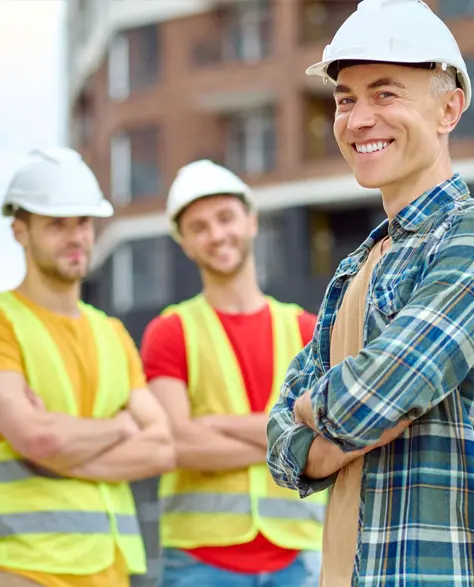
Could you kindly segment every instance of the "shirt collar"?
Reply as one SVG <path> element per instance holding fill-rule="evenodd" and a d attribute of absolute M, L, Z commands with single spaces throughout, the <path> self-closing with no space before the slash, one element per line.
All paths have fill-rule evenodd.
<path fill-rule="evenodd" d="M 469 189 L 467 185 L 457 172 L 449 179 L 428 190 L 415 200 L 403 209 L 399 213 L 390 224 L 390 234 L 392 235 L 399 230 L 411 232 L 416 232 L 421 229 L 426 222 L 438 211 L 447 204 L 456 200 L 462 200 L 468 198 L 470 194 Z"/>

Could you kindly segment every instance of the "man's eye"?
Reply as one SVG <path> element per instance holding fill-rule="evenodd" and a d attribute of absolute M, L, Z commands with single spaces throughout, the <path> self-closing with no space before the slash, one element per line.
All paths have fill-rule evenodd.
<path fill-rule="evenodd" d="M 354 99 L 352 98 L 342 98 L 338 103 L 339 107 L 340 106 L 348 105 L 354 102 Z"/>

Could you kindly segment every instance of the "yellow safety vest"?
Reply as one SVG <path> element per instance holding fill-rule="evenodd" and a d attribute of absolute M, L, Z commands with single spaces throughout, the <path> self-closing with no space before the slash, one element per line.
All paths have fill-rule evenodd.
<path fill-rule="evenodd" d="M 297 492 L 282 488 L 275 484 L 264 462 L 241 470 L 211 473 L 179 469 L 161 476 L 159 491 L 161 541 L 163 546 L 188 549 L 206 546 L 223 546 L 249 542 L 261 533 L 279 547 L 298 550 L 321 550 L 322 533 L 327 493 L 321 492 L 301 501 Z M 229 340 L 217 314 L 200 295 L 178 305 L 166 309 L 165 313 L 177 313 L 181 320 L 184 332 L 188 370 L 188 389 L 193 418 L 211 414 L 230 414 L 245 415 L 251 413 L 241 371 Z M 278 398 L 281 385 L 290 362 L 303 346 L 297 317 L 301 310 L 298 306 L 278 302 L 268 297 L 272 319 L 274 363 L 273 388 L 267 407 L 268 413 Z"/>
<path fill-rule="evenodd" d="M 0 438 L 0 566 L 56 574 L 88 575 L 98 572 L 113 564 L 117 546 L 123 555 L 130 573 L 146 573 L 146 557 L 137 520 L 132 493 L 127 483 L 97 483 L 58 477 L 41 470 L 26 461 L 4 440 Z M 28 385 L 43 399 L 48 410 L 78 416 L 78 408 L 73 388 L 59 351 L 47 329 L 29 308 L 9 292 L 0 294 L 0 309 L 11 323 L 22 351 Z M 126 404 L 129 394 L 129 375 L 126 354 L 105 314 L 85 304 L 81 304 L 94 333 L 99 361 L 99 381 L 93 416 L 97 418 L 110 418 Z"/>

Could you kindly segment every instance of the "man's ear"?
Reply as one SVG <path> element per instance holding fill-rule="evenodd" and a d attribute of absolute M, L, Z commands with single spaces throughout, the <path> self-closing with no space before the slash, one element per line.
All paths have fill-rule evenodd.
<path fill-rule="evenodd" d="M 23 220 L 18 219 L 14 219 L 12 225 L 12 229 L 15 240 L 22 246 L 25 247 L 28 242 L 28 228 L 27 223 Z"/>
<path fill-rule="evenodd" d="M 462 89 L 458 88 L 457 89 L 446 93 L 443 101 L 441 115 L 438 130 L 439 133 L 445 135 L 450 134 L 456 127 L 462 115 L 466 100 L 465 95 Z"/>

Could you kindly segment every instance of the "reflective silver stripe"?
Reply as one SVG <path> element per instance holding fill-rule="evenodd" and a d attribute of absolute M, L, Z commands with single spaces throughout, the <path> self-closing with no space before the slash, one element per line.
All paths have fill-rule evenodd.
<path fill-rule="evenodd" d="M 164 497 L 159 500 L 160 514 L 179 513 L 200 513 L 209 514 L 228 513 L 248 515 L 251 513 L 251 503 L 248 495 L 236 494 L 223 494 L 191 493 Z M 288 500 L 281 498 L 259 498 L 258 503 L 258 514 L 262 517 L 269 518 L 324 522 L 325 506 L 319 503 Z"/>
<path fill-rule="evenodd" d="M 310 502 L 288 500 L 281 498 L 264 498 L 259 500 L 259 515 L 263 517 L 270 518 L 288 519 L 306 521 L 311 520 L 324 524 L 325 512 L 326 507 L 322 504 Z"/>
<path fill-rule="evenodd" d="M 59 479 L 63 478 L 48 470 L 23 460 L 18 459 L 0 462 L 0 483 L 15 482 L 39 476 L 54 479 Z"/>
<path fill-rule="evenodd" d="M 141 532 L 137 518 L 133 515 L 126 515 L 122 514 L 120 515 L 116 515 L 117 525 L 118 530 L 120 534 L 125 535 L 140 535 Z"/>
<path fill-rule="evenodd" d="M 173 513 L 184 513 L 188 512 L 205 513 L 213 514 L 220 513 L 250 514 L 251 510 L 250 500 L 247 495 L 237 494 L 219 494 L 197 493 L 190 493 L 164 497 L 159 499 L 160 514 Z"/>
<path fill-rule="evenodd" d="M 4 538 L 9 536 L 25 534 L 52 533 L 68 534 L 72 533 L 83 534 L 111 534 L 111 527 L 109 519 L 106 513 L 96 512 L 68 511 L 54 511 L 32 512 L 0 515 L 0 538 Z M 139 534 L 139 529 L 137 521 L 134 516 L 119 515 L 116 520 L 119 532 L 125 534 Z"/>

